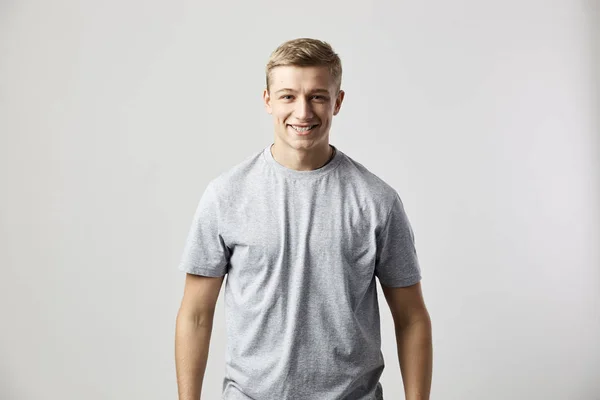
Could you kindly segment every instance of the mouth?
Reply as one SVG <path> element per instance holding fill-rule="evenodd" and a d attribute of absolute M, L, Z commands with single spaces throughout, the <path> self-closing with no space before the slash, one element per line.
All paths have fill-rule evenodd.
<path fill-rule="evenodd" d="M 295 125 L 287 124 L 287 126 L 293 130 L 298 134 L 301 135 L 305 135 L 312 131 L 317 127 L 319 126 L 319 124 L 302 126 L 303 125 Z"/>

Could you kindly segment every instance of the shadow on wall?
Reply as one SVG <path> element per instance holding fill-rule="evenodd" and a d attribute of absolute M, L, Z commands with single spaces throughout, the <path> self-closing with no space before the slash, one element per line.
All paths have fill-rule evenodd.
<path fill-rule="evenodd" d="M 592 110 L 592 135 L 591 142 L 592 148 L 595 154 L 592 154 L 592 158 L 597 164 L 590 173 L 593 174 L 600 174 L 600 0 L 585 0 L 583 11 L 588 20 L 588 26 L 590 30 L 588 33 L 590 37 L 589 43 L 591 47 L 590 52 L 590 56 L 592 65 L 590 66 L 593 76 L 591 77 L 593 84 L 590 91 Z M 596 176 L 591 182 L 600 182 L 600 176 Z M 600 186 L 593 193 L 600 197 Z M 600 203 L 600 198 L 599 198 L 596 204 Z M 598 224 L 600 227 L 600 214 Z"/>
<path fill-rule="evenodd" d="M 17 0 L 4 0 L 0 2 L 0 27 L 3 26 L 5 27 L 10 26 L 9 21 L 15 21 L 14 14 L 17 9 L 16 4 L 17 6 Z"/>

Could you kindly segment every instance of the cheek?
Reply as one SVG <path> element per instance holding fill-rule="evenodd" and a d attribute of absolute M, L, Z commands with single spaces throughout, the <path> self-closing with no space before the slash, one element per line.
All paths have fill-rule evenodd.
<path fill-rule="evenodd" d="M 276 115 L 276 117 L 277 121 L 283 124 L 289 119 L 290 115 L 290 114 L 285 112 L 281 112 Z"/>
<path fill-rule="evenodd" d="M 286 115 L 284 115 L 280 113 L 275 116 L 275 124 L 278 125 L 285 125 L 285 122 L 287 119 Z"/>
<path fill-rule="evenodd" d="M 282 107 L 273 107 L 272 110 L 272 115 L 276 118 L 282 120 L 282 119 L 286 119 L 289 114 L 288 110 L 286 108 Z"/>
<path fill-rule="evenodd" d="M 330 117 L 328 113 L 326 112 L 321 112 L 323 113 L 319 113 L 318 116 L 321 122 L 324 124 L 328 123 L 328 122 L 330 119 Z"/>

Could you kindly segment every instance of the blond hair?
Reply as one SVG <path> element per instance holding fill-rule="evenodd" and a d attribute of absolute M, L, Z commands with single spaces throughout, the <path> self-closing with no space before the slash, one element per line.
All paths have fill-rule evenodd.
<path fill-rule="evenodd" d="M 336 95 L 341 87 L 342 70 L 341 59 L 328 43 L 320 40 L 309 38 L 297 38 L 283 43 L 272 52 L 266 67 L 266 87 L 268 92 L 270 89 L 270 76 L 273 69 L 279 66 L 327 66 L 330 74 L 336 86 Z"/>

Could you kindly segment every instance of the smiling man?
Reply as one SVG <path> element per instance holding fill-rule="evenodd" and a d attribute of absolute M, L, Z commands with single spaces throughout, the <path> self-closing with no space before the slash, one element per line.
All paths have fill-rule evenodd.
<path fill-rule="evenodd" d="M 328 43 L 314 39 L 303 38 L 285 42 L 272 53 L 266 69 L 266 86 L 263 97 L 266 110 L 273 118 L 275 141 L 209 182 L 195 212 L 179 267 L 187 273 L 183 297 L 176 324 L 175 355 L 180 400 L 198 400 L 206 367 L 216 301 L 226 274 L 225 299 L 227 335 L 226 366 L 222 398 L 228 400 L 382 400 L 384 396 L 380 379 L 384 366 L 376 285 L 378 279 L 393 318 L 400 366 L 406 400 L 429 399 L 432 370 L 432 346 L 431 323 L 421 292 L 421 272 L 414 244 L 413 232 L 398 192 L 358 162 L 330 143 L 329 136 L 333 117 L 339 113 L 345 95 L 341 88 L 342 62 Z"/>
<path fill-rule="evenodd" d="M 338 114 L 344 97 L 344 92 L 338 86 L 342 83 L 332 79 L 328 66 L 313 66 L 282 65 L 272 68 L 268 73 L 267 87 L 264 91 L 263 96 L 267 110 L 273 117 L 275 136 L 275 141 L 270 150 L 277 162 L 289 168 L 299 171 L 305 171 L 315 169 L 321 166 L 334 155 L 335 148 L 329 145 L 329 133 L 333 117 Z"/>

